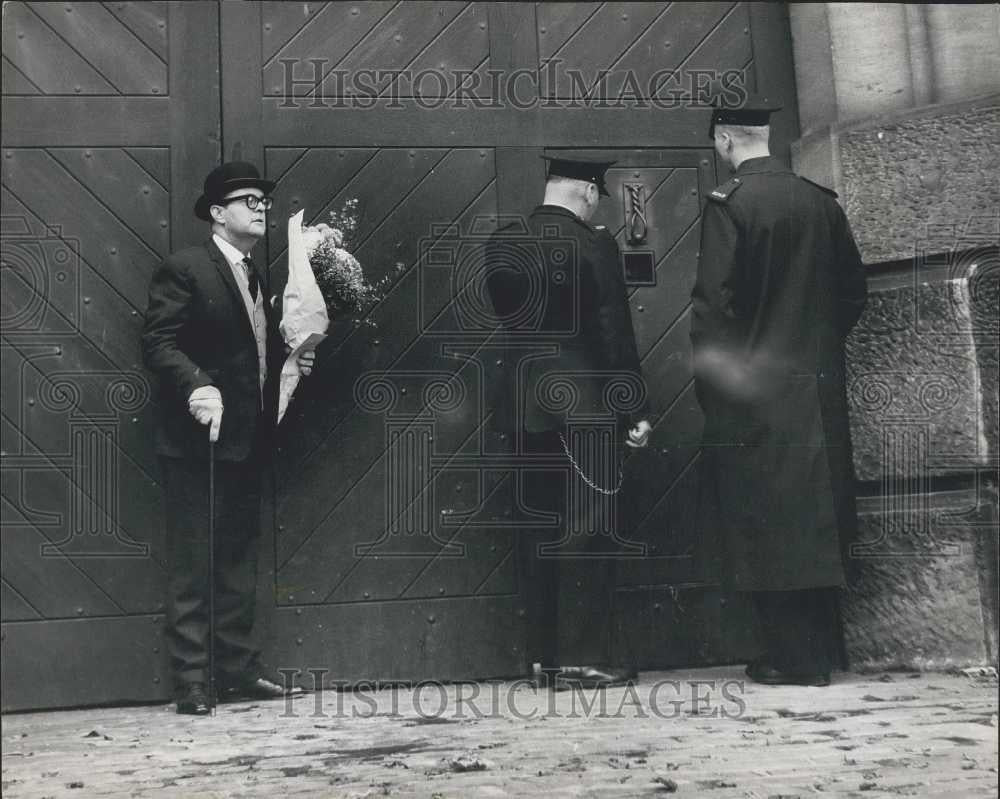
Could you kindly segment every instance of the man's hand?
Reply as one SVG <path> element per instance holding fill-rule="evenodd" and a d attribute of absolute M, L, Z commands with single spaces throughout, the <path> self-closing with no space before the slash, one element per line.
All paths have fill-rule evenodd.
<path fill-rule="evenodd" d="M 314 350 L 300 352 L 297 358 L 297 364 L 304 376 L 308 376 L 310 375 L 315 362 L 316 355 Z"/>
<path fill-rule="evenodd" d="M 652 427 L 650 423 L 645 419 L 638 422 L 633 428 L 629 430 L 626 445 L 633 448 L 642 448 L 647 446 Z"/>
<path fill-rule="evenodd" d="M 199 423 L 210 426 L 209 437 L 210 441 L 214 442 L 218 440 L 223 412 L 223 406 L 221 394 L 216 386 L 203 386 L 193 391 L 189 398 L 189 411 Z"/>

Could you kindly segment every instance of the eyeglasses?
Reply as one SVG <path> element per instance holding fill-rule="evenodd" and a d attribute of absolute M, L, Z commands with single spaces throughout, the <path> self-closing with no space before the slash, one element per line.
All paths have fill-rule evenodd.
<path fill-rule="evenodd" d="M 266 211 L 270 210 L 273 205 L 273 198 L 269 196 L 259 197 L 255 195 L 247 194 L 249 195 L 239 195 L 221 200 L 219 204 L 223 205 L 242 200 L 244 201 L 249 210 L 254 211 L 260 209 Z"/>

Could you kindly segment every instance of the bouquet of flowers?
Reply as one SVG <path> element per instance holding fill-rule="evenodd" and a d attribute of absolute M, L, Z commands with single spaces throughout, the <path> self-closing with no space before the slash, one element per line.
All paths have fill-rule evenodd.
<path fill-rule="evenodd" d="M 353 316 L 356 324 L 374 325 L 372 321 L 364 317 L 381 297 L 380 286 L 372 285 L 366 280 L 361 266 L 351 251 L 358 226 L 357 209 L 357 199 L 347 200 L 341 210 L 330 212 L 330 224 L 322 223 L 314 227 L 306 228 L 304 233 L 309 261 L 331 317 Z"/>
<path fill-rule="evenodd" d="M 300 352 L 315 348 L 324 338 L 331 319 L 346 317 L 352 318 L 355 325 L 376 326 L 368 313 L 384 296 L 391 283 L 405 268 L 402 263 L 396 263 L 395 269 L 374 284 L 367 282 L 360 264 L 352 253 L 358 228 L 358 200 L 351 199 L 338 211 L 329 213 L 330 223 L 303 227 L 304 209 L 289 219 L 288 230 L 289 277 L 283 299 L 283 313 L 280 330 L 291 352 L 282 370 L 279 394 L 279 422 L 301 377 L 296 358 Z"/>

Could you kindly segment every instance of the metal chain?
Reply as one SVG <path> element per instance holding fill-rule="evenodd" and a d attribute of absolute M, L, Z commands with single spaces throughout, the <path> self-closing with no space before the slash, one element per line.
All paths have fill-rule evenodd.
<path fill-rule="evenodd" d="M 619 463 L 618 485 L 613 489 L 607 489 L 599 486 L 587 477 L 581 468 L 574 459 L 561 432 L 559 437 L 566 455 L 570 462 L 581 479 L 592 489 L 604 495 L 615 495 L 620 491 L 623 481 L 623 461 Z"/>

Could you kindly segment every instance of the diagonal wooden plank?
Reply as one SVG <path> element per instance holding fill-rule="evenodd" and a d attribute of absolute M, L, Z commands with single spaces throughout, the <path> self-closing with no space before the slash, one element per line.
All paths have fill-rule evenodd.
<path fill-rule="evenodd" d="M 446 77 L 443 83 L 437 79 L 422 79 L 419 85 L 400 86 L 396 90 L 402 97 L 402 93 L 433 97 L 450 96 L 458 87 L 458 81 L 453 77 L 459 72 L 473 72 L 488 61 L 490 43 L 488 23 L 488 9 L 484 3 L 470 3 L 462 12 L 443 27 L 434 39 L 406 64 L 403 68 L 415 77 L 426 71 L 436 71 Z M 380 95 L 393 94 L 390 80 L 385 80 L 378 87 Z"/>
<path fill-rule="evenodd" d="M 8 309 L 17 309 L 25 297 L 18 299 L 17 292 L 28 291 L 39 294 L 39 299 L 45 303 L 37 330 L 58 337 L 61 342 L 68 336 L 72 341 L 87 345 L 89 351 L 101 356 L 92 366 L 102 370 L 113 368 L 136 371 L 142 369 L 139 342 L 143 316 L 128 304 L 86 261 L 71 255 L 66 261 L 65 280 L 59 280 L 63 255 L 56 249 L 48 246 L 36 248 L 32 242 L 31 253 L 42 253 L 44 262 L 54 267 L 44 291 L 32 282 L 20 284 L 13 280 L 12 270 L 4 270 L 4 309 L 9 320 Z M 4 206 L 8 213 L 31 214 L 5 189 L 3 193 Z"/>
<path fill-rule="evenodd" d="M 369 241 L 400 208 L 408 204 L 407 199 L 436 168 L 445 160 L 449 153 L 447 149 L 423 148 L 410 150 L 393 148 L 383 148 L 352 181 L 353 186 L 347 190 L 357 189 L 365 194 L 358 199 L 361 212 L 356 236 L 357 250 L 360 257 L 367 256 L 378 243 Z M 375 192 L 365 190 L 366 185 L 379 186 L 379 191 Z"/>
<path fill-rule="evenodd" d="M 30 6 L 77 53 L 123 95 L 168 95 L 166 64 L 152 51 L 100 3 L 91 2 L 77 3 L 35 3 Z"/>
<path fill-rule="evenodd" d="M 358 173 L 378 152 L 375 148 L 308 148 L 296 158 L 292 166 L 279 177 L 274 194 L 281 206 L 272 215 L 268 240 L 268 261 L 272 269 L 283 269 L 287 243 L 287 223 L 283 220 L 299 209 L 307 209 L 306 223 L 326 221 L 330 209 L 339 206 L 338 198 L 356 177 Z M 273 152 L 279 163 L 288 157 L 282 154 L 285 148 L 267 148 L 264 152 L 269 175 Z M 297 153 L 300 148 L 290 148 Z"/>
<path fill-rule="evenodd" d="M 340 189 L 317 210 L 309 208 L 309 219 L 315 221 L 327 220 L 330 211 L 342 208 L 345 201 L 352 198 L 358 201 L 358 223 L 353 252 L 366 269 L 366 275 L 371 281 L 380 278 L 398 259 L 382 264 L 382 253 L 374 253 L 366 243 L 395 209 L 435 168 L 447 154 L 448 150 L 423 148 L 416 149 L 384 148 L 375 152 L 349 180 L 340 184 Z M 343 150 L 337 153 L 338 168 L 335 173 L 322 175 L 328 186 L 369 151 Z M 287 231 L 274 230 L 275 247 L 282 247 L 277 256 L 279 261 L 284 257 Z M 316 154 L 328 160 L 332 158 L 332 150 Z M 292 208 L 302 207 L 303 202 L 293 202 Z M 311 165 L 315 159 L 311 157 L 302 167 Z M 378 263 L 379 267 L 369 267 L 374 263 Z"/>
<path fill-rule="evenodd" d="M 70 448 L 65 414 L 48 412 L 43 403 L 31 404 L 17 419 L 21 437 L 34 453 L 29 470 L 23 471 L 25 458 L 11 474 L 29 474 L 9 497 L 29 508 L 58 510 L 63 523 L 48 533 L 38 527 L 39 519 L 28 520 L 43 534 L 48 544 L 62 545 L 72 531 L 70 522 L 88 524 L 88 519 L 102 525 L 114 520 L 116 530 L 130 541 L 152 545 L 148 556 L 135 557 L 136 548 L 102 536 L 67 542 L 59 558 L 66 558 L 118 607 L 127 612 L 148 612 L 160 608 L 164 578 L 162 528 L 155 520 L 162 519 L 161 494 L 155 482 L 142 472 L 120 447 L 106 452 L 100 462 L 85 461 L 82 472 L 65 464 Z M 19 352 L 17 345 L 7 344 L 5 372 L 16 366 L 24 378 L 35 379 L 20 388 L 31 397 L 38 395 L 42 383 L 50 383 L 48 373 L 63 384 L 69 373 L 57 371 L 74 364 L 62 362 L 62 351 L 57 358 L 37 358 Z M 87 396 L 87 369 L 78 370 L 81 401 L 74 411 L 78 431 L 106 439 L 107 407 L 103 416 L 96 418 L 102 429 L 92 428 L 86 418 L 95 405 Z M 82 492 L 87 517 L 76 520 L 70 515 L 69 494 Z M 87 469 L 109 469 L 117 463 L 117 468 L 93 485 L 94 474 Z M 109 489 L 115 508 L 105 503 Z M 5 406 L 5 415 L 22 403 Z M 97 551 L 105 553 L 102 557 L 86 557 Z M 132 555 L 123 561 L 117 555 L 125 553 Z M 19 368 L 23 358 L 29 369 Z M 129 563 L 129 569 L 121 569 L 121 562 Z M 43 559 L 57 556 L 44 552 Z M 104 407 L 103 397 L 96 403 Z"/>
<path fill-rule="evenodd" d="M 385 451 L 382 459 L 376 462 L 329 519 L 335 528 L 343 529 L 345 525 L 337 521 L 361 519 L 351 509 L 359 502 L 368 502 L 368 507 L 384 511 L 381 517 L 365 517 L 357 531 L 369 537 L 355 540 L 352 549 L 358 544 L 378 540 L 389 521 L 410 511 L 410 505 L 424 501 L 431 504 L 437 540 L 416 540 L 413 536 L 392 535 L 359 555 L 354 549 L 354 562 L 330 590 L 323 601 L 339 601 L 358 596 L 389 598 L 405 596 L 432 560 L 447 556 L 452 559 L 459 556 L 480 566 L 494 562 L 496 549 L 487 552 L 481 539 L 476 539 L 472 546 L 459 548 L 446 545 L 468 527 L 466 522 L 449 529 L 437 511 L 445 500 L 455 514 L 473 513 L 497 491 L 496 485 L 479 504 L 475 498 L 479 488 L 478 474 L 464 470 L 470 488 L 476 482 L 477 492 L 468 491 L 461 495 L 447 485 L 449 474 L 447 463 L 437 474 L 408 475 L 415 483 L 404 488 L 404 497 L 413 499 L 403 508 L 387 507 L 389 499 L 385 494 Z M 437 455 L 473 454 L 479 451 L 479 442 L 485 432 L 488 419 L 478 412 L 478 401 L 471 390 L 465 404 L 465 412 L 460 408 L 453 414 L 435 414 L 433 449 Z M 415 361 L 425 369 L 438 367 L 443 372 L 454 370 L 454 360 L 424 355 Z M 432 596 L 457 596 L 472 589 L 474 583 L 463 586 L 453 578 L 445 581 L 447 589 L 439 585 Z M 388 558 L 393 564 L 391 580 L 382 580 L 379 590 L 364 590 L 364 584 L 376 581 L 380 562 Z M 478 372 L 471 361 L 461 363 L 453 377 L 468 386 L 473 383 Z M 391 559 L 396 551 L 409 553 L 425 547 L 429 561 L 411 557 L 396 561 Z M 456 414 L 462 418 L 448 436 L 448 417 Z"/>
<path fill-rule="evenodd" d="M 740 70 L 752 56 L 752 42 L 750 34 L 748 5 L 744 3 L 735 3 L 718 23 L 692 49 L 690 54 L 681 65 L 686 70 L 693 71 L 698 70 L 707 72 L 711 71 Z"/>
<path fill-rule="evenodd" d="M 662 7 L 657 3 L 606 3 L 557 54 L 561 62 L 555 85 L 557 96 L 566 97 L 580 94 L 581 88 L 575 85 L 567 70 L 579 70 L 588 91 L 596 81 L 600 70 L 609 68 L 634 41 L 637 33 L 660 14 Z"/>
<path fill-rule="evenodd" d="M 690 313 L 688 308 L 671 324 L 643 357 L 642 362 L 643 375 L 647 386 L 652 413 L 658 413 L 675 401 L 678 396 L 691 381 L 693 374 L 691 362 L 691 347 L 689 338 L 690 322 Z"/>
<path fill-rule="evenodd" d="M 5 579 L 0 578 L 0 607 L 2 607 L 2 621 L 19 621 L 43 618 L 41 613 L 35 608 Z"/>
<path fill-rule="evenodd" d="M 362 70 L 388 71 L 401 69 L 425 47 L 464 10 L 466 3 L 450 0 L 429 6 L 403 3 L 394 7 L 378 23 L 346 56 L 337 67 L 350 73 Z M 333 97 L 339 94 L 336 76 L 331 76 L 323 81 L 321 92 L 328 97 Z"/>
<path fill-rule="evenodd" d="M 288 170 L 308 152 L 309 148 L 300 147 L 276 148 L 270 147 L 265 149 L 265 175 L 280 185 Z"/>
<path fill-rule="evenodd" d="M 636 290 L 631 300 L 633 323 L 635 329 L 637 345 L 642 358 L 646 357 L 659 339 L 674 325 L 687 309 L 695 280 L 695 268 L 701 228 L 695 220 L 690 226 L 674 248 L 657 264 L 657 282 L 655 286 L 642 287 Z M 639 306 L 646 308 L 646 312 L 636 312 Z"/>
<path fill-rule="evenodd" d="M 7 95 L 37 95 L 43 93 L 40 87 L 33 82 L 4 55 L 2 62 L 2 94 Z"/>
<path fill-rule="evenodd" d="M 168 17 L 166 1 L 160 0 L 143 0 L 139 2 L 104 2 L 104 7 L 113 15 L 164 63 L 166 63 L 168 52 L 167 38 L 168 32 Z"/>
<path fill-rule="evenodd" d="M 11 62 L 47 95 L 72 95 L 76 94 L 119 95 L 118 91 L 64 41 L 24 3 L 16 2 L 4 5 L 3 53 Z"/>
<path fill-rule="evenodd" d="M 385 483 L 386 456 L 379 459 L 324 522 L 330 528 L 340 531 L 340 536 L 331 539 L 328 535 L 313 539 L 313 544 L 327 551 L 331 545 L 338 549 L 345 547 L 346 558 L 340 558 L 346 566 L 336 581 L 328 580 L 325 575 L 308 568 L 295 570 L 295 579 L 313 579 L 326 590 L 318 592 L 324 602 L 363 601 L 370 598 L 393 599 L 402 597 L 412 580 L 413 574 L 426 562 L 440 556 L 441 545 L 429 536 L 417 535 L 389 535 L 380 544 L 359 555 L 354 547 L 380 540 L 389 523 Z M 432 500 L 434 495 L 434 480 L 420 474 L 418 489 L 431 504 L 431 511 L 437 513 Z M 393 558 L 395 552 L 413 553 L 417 551 L 425 553 L 418 557 Z M 477 432 L 474 427 L 468 434 L 472 438 Z M 436 532 L 440 535 L 440 527 L 435 524 Z M 362 510 L 366 506 L 370 510 L 367 514 Z M 466 550 L 462 560 L 470 554 Z"/>
<path fill-rule="evenodd" d="M 635 31 L 631 42 L 623 48 L 621 52 L 612 62 L 607 65 L 607 69 L 614 70 L 620 68 L 621 63 L 627 58 L 630 53 L 643 50 L 641 42 L 648 30 L 656 25 L 659 20 L 663 18 L 673 4 L 669 2 L 661 3 L 659 10 L 655 16 Z M 646 56 L 653 55 L 647 51 Z"/>
<path fill-rule="evenodd" d="M 439 536 L 448 543 L 459 542 L 465 549 L 465 562 L 472 564 L 472 569 L 455 570 L 453 559 L 441 557 L 448 551 L 444 546 L 416 570 L 410 581 L 399 594 L 401 598 L 442 596 L 441 587 L 447 585 L 449 589 L 448 595 L 474 595 L 479 593 L 482 587 L 502 563 L 504 551 L 509 544 L 510 531 L 493 531 L 463 524 L 452 527 L 450 535 L 447 530 L 440 530 Z M 502 498 L 510 483 L 510 475 L 506 474 L 491 487 L 486 487 L 481 504 L 485 505 L 498 498 Z M 482 427 L 489 425 L 489 419 L 483 418 Z M 481 577 L 485 569 L 486 575 Z"/>
<path fill-rule="evenodd" d="M 5 524 L 3 531 L 4 545 L 0 550 L 0 575 L 17 585 L 19 591 L 44 618 L 70 618 L 79 615 L 115 615 L 124 613 L 124 609 L 117 604 L 72 560 L 62 555 L 42 556 L 42 545 L 55 543 L 65 535 L 65 529 L 51 528 L 46 531 L 32 524 L 23 525 Z M 3 494 L 8 502 L 19 503 L 21 491 L 37 503 L 44 503 L 46 498 L 58 499 L 60 495 L 66 496 L 65 479 L 56 470 L 32 472 L 28 475 L 7 469 L 3 473 Z M 28 486 L 19 483 L 30 478 Z"/>
<path fill-rule="evenodd" d="M 544 2 L 538 3 L 536 12 L 539 58 L 541 63 L 559 55 L 559 51 L 581 30 L 588 20 L 599 12 L 603 4 L 599 2 Z"/>
<path fill-rule="evenodd" d="M 62 237 L 79 242 L 81 256 L 136 310 L 145 308 L 148 286 L 158 255 L 102 205 L 53 158 L 41 149 L 7 149 L 3 164 L 3 184 L 29 211 L 49 225 L 58 228 Z M 168 219 L 155 220 L 165 226 Z"/>
<path fill-rule="evenodd" d="M 333 389 L 342 398 L 331 397 L 320 406 L 328 415 L 328 421 L 314 416 L 313 437 L 290 448 L 289 456 L 296 458 L 290 466 L 282 470 L 287 476 L 285 486 L 308 492 L 310 484 L 318 480 L 325 487 L 322 494 L 332 503 L 343 496 L 355 479 L 346 475 L 332 480 L 311 468 L 312 463 L 328 463 L 330 467 L 348 469 L 348 474 L 361 474 L 372 465 L 364 456 L 369 449 L 364 443 L 381 430 L 381 422 L 353 411 L 352 374 L 342 376 L 338 374 L 331 375 Z M 360 335 L 351 339 L 342 358 L 345 364 L 364 363 L 366 368 L 399 368 L 400 359 L 413 349 L 419 333 L 418 311 L 412 299 L 418 295 L 416 281 L 419 275 L 412 269 L 375 310 L 381 344 L 373 349 Z M 289 518 L 284 539 L 279 542 L 279 563 L 283 563 L 291 552 L 299 548 L 329 508 L 308 507 L 284 497 L 279 497 L 278 514 Z M 495 204 L 495 195 L 481 193 L 476 204 L 463 210 L 465 217 L 477 216 Z M 336 452 L 356 451 L 361 459 L 339 462 Z M 316 429 L 326 431 L 316 443 Z M 324 391 L 322 377 L 316 390 Z M 349 442 L 360 436 L 354 447 Z"/>
<path fill-rule="evenodd" d="M 160 186 L 169 192 L 170 184 L 170 149 L 165 147 L 133 147 L 124 149 L 125 153 L 139 164 Z"/>
<path fill-rule="evenodd" d="M 450 290 L 430 283 L 422 293 L 418 285 L 419 276 L 410 270 L 388 293 L 383 303 L 375 308 L 371 319 L 377 326 L 373 330 L 361 327 L 348 336 L 332 357 L 337 369 L 320 370 L 311 380 L 303 398 L 313 396 L 307 417 L 313 420 L 308 428 L 286 429 L 285 454 L 281 471 L 283 487 L 296 484 L 313 458 L 341 434 L 338 430 L 356 406 L 351 387 L 360 373 L 376 366 L 395 369 L 414 347 L 420 343 L 415 337 L 426 328 L 390 329 L 389 322 L 421 315 L 414 306 L 413 297 L 421 295 L 424 325 L 441 314 L 451 301 Z M 467 235 L 471 228 L 472 221 L 496 211 L 495 181 L 490 181 L 457 216 L 459 229 Z"/>
<path fill-rule="evenodd" d="M 516 563 L 514 558 L 516 545 L 510 543 L 510 533 L 505 536 L 506 551 L 502 551 L 502 556 L 491 571 L 472 592 L 476 597 L 482 597 L 514 594 L 518 592 Z"/>
<path fill-rule="evenodd" d="M 609 94 L 616 95 L 621 89 L 626 71 L 637 75 L 644 96 L 650 96 L 650 88 L 654 89 L 655 96 L 668 96 L 668 92 L 690 92 L 691 86 L 687 76 L 681 76 L 674 80 L 661 79 L 660 87 L 649 85 L 655 72 L 680 68 L 695 49 L 728 14 L 733 5 L 720 3 L 674 3 L 645 30 L 629 51 L 616 65 L 615 73 L 609 79 Z M 725 62 L 729 60 L 726 52 L 718 52 L 716 62 Z"/>
<path fill-rule="evenodd" d="M 312 79 L 313 73 L 309 59 L 321 59 L 321 76 L 334 69 L 395 6 L 395 2 L 356 2 L 350 6 L 330 2 L 297 33 L 265 62 L 262 69 L 262 86 L 265 95 L 276 96 L 284 92 L 285 68 L 281 60 L 295 61 L 294 68 L 288 75 L 297 79 Z M 293 93 L 297 96 L 303 96 L 311 92 L 310 86 L 296 86 Z"/>
<path fill-rule="evenodd" d="M 658 476 L 666 475 L 674 477 L 669 484 L 660 487 L 661 495 L 652 507 L 631 507 L 627 537 L 647 545 L 647 558 L 626 560 L 618 564 L 617 581 L 618 586 L 645 586 L 694 581 L 705 578 L 703 565 L 697 556 L 700 542 L 697 510 L 699 486 L 699 457 L 695 449 L 694 453 L 678 473 L 675 468 L 662 470 L 659 463 L 651 468 Z M 664 459 L 662 455 L 655 451 L 644 454 L 644 461 Z"/>
<path fill-rule="evenodd" d="M 325 3 L 291 3 L 286 0 L 275 2 L 260 2 L 260 18 L 262 29 L 262 63 L 266 64 L 279 50 L 287 45 L 312 20 L 329 4 Z"/>
<path fill-rule="evenodd" d="M 169 216 L 169 194 L 157 181 L 151 180 L 141 167 L 122 150 L 115 148 L 51 148 L 47 151 L 116 217 L 125 227 L 134 232 L 160 257 L 166 257 L 170 248 L 169 230 L 158 223 Z"/>
<path fill-rule="evenodd" d="M 4 419 L 0 424 L 0 446 L 5 454 L 5 457 L 11 457 L 22 454 L 23 439 L 20 433 L 15 426 Z M 6 396 L 2 401 L 7 402 Z"/>

